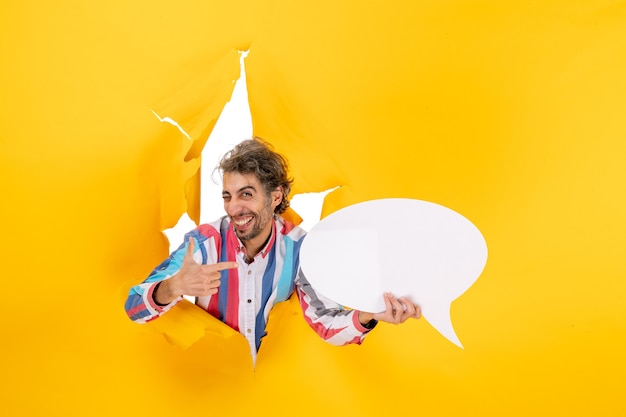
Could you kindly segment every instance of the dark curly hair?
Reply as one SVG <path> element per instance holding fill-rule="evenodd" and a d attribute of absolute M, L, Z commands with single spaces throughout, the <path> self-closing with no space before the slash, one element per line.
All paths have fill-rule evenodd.
<path fill-rule="evenodd" d="M 219 170 L 222 176 L 226 173 L 235 172 L 242 174 L 254 174 L 262 184 L 268 198 L 277 187 L 282 187 L 283 193 L 283 198 L 281 202 L 275 209 L 275 213 L 282 214 L 289 206 L 289 198 L 288 198 L 293 180 L 288 173 L 288 163 L 285 157 L 274 151 L 272 146 L 261 138 L 255 137 L 252 139 L 244 140 L 223 156 L 215 170 Z"/>

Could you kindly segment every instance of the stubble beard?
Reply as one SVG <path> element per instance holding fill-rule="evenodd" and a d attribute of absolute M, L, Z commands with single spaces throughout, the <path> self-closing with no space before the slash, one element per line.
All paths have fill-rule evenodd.
<path fill-rule="evenodd" d="M 263 212 L 257 213 L 253 213 L 254 220 L 254 225 L 252 229 L 246 233 L 242 234 L 235 228 L 236 235 L 242 242 L 251 240 L 257 237 L 261 234 L 268 223 L 272 218 L 273 213 L 271 213 L 271 204 L 267 204 L 264 208 Z"/>

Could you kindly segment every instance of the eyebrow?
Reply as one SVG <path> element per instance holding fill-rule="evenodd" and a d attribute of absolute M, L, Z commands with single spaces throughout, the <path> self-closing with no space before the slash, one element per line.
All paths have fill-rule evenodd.
<path fill-rule="evenodd" d="M 256 191 L 256 188 L 252 185 L 247 185 L 237 190 L 237 193 L 240 193 L 244 191 L 249 190 Z M 223 190 L 222 194 L 223 196 L 228 195 L 230 195 L 230 192 Z"/>

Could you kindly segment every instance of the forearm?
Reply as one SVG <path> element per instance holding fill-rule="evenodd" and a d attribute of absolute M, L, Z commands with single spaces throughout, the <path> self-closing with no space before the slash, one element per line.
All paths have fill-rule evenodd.
<path fill-rule="evenodd" d="M 166 305 L 159 305 L 154 299 L 154 290 L 157 286 L 158 282 L 154 283 L 143 283 L 133 287 L 131 289 L 125 304 L 125 309 L 127 314 L 131 320 L 137 323 L 145 323 L 155 319 L 168 310 L 175 304 L 175 302 L 169 303 Z"/>
<path fill-rule="evenodd" d="M 169 277 L 177 272 L 177 265 L 169 259 L 158 265 L 142 283 L 134 286 L 130 290 L 125 305 L 125 310 L 130 319 L 138 323 L 144 323 L 152 320 L 158 317 L 179 301 L 183 297 L 171 298 L 166 292 L 162 292 L 160 287 L 167 282 Z"/>
<path fill-rule="evenodd" d="M 299 300 L 306 322 L 321 338 L 329 343 L 336 345 L 343 345 L 353 343 L 360 344 L 370 329 L 363 326 L 371 321 L 366 315 L 360 318 L 360 312 L 353 310 L 347 310 L 338 304 L 318 293 L 312 288 L 304 276 L 300 275 L 296 283 Z"/>

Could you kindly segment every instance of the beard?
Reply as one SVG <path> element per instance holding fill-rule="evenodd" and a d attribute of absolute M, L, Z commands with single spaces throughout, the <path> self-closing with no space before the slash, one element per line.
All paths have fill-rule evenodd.
<path fill-rule="evenodd" d="M 239 230 L 235 224 L 234 230 L 238 238 L 243 242 L 252 240 L 256 238 L 263 233 L 268 223 L 273 219 L 273 213 L 271 209 L 271 205 L 267 204 L 264 209 L 257 213 L 243 213 L 243 215 L 253 215 L 252 223 L 253 221 L 253 226 L 251 229 L 243 231 Z"/>
<path fill-rule="evenodd" d="M 263 225 L 260 225 L 258 221 L 258 217 L 255 216 L 254 221 L 255 223 L 252 229 L 245 231 L 241 231 L 236 228 L 234 229 L 237 236 L 242 242 L 251 240 L 259 236 L 263 230 Z"/>

